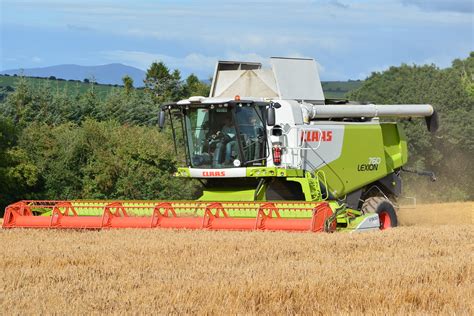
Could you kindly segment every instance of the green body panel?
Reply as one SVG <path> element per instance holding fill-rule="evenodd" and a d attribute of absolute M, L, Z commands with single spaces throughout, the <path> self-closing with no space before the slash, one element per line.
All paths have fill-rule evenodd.
<path fill-rule="evenodd" d="M 400 130 L 396 123 L 383 123 L 379 124 L 349 124 L 345 126 L 343 145 L 340 157 L 320 169 L 325 173 L 329 190 L 336 198 L 340 198 L 352 192 L 384 177 L 404 165 L 407 161 L 407 148 L 405 136 Z M 370 158 L 380 158 L 380 162 L 371 167 Z"/>
<path fill-rule="evenodd" d="M 273 176 L 280 177 L 302 177 L 304 176 L 304 172 L 303 170 L 295 169 L 288 169 L 273 167 L 248 167 L 247 170 L 247 177 L 275 177 Z"/>
<path fill-rule="evenodd" d="M 306 171 L 305 177 L 288 177 L 286 181 L 291 181 L 298 182 L 301 186 L 306 201 L 319 201 L 323 200 L 321 192 L 319 178 Z"/>
<path fill-rule="evenodd" d="M 203 195 L 197 200 L 202 201 L 255 201 L 255 188 L 246 189 L 224 188 L 218 188 L 220 189 L 203 190 Z M 261 199 L 262 197 L 261 193 L 260 195 Z"/>
<path fill-rule="evenodd" d="M 399 168 L 406 164 L 408 159 L 408 153 L 406 137 L 403 131 L 397 124 L 393 123 L 383 123 L 381 125 L 383 138 L 383 142 L 386 161 L 388 168 L 392 170 Z"/>
<path fill-rule="evenodd" d="M 267 185 L 266 184 L 259 189 L 255 188 L 242 189 L 238 188 L 222 188 L 204 189 L 202 196 L 197 200 L 202 201 L 266 201 L 265 190 L 266 192 Z M 309 176 L 303 177 L 287 177 L 286 180 L 296 182 L 301 185 L 306 201 L 319 201 L 323 200 L 322 198 L 318 178 L 310 176 L 310 173 L 305 173 Z"/>

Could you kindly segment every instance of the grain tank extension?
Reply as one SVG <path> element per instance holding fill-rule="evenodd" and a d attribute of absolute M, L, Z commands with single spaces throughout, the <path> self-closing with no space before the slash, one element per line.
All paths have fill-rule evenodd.
<path fill-rule="evenodd" d="M 397 226 L 396 199 L 401 193 L 401 171 L 407 160 L 407 142 L 400 125 L 380 119 L 403 117 L 421 117 L 426 119 L 428 129 L 433 132 L 438 128 L 437 116 L 432 106 L 427 104 L 381 105 L 325 100 L 316 64 L 314 59 L 270 58 L 271 67 L 266 69 L 259 63 L 223 61 L 217 64 L 209 97 L 198 96 L 161 106 L 160 128 L 173 128 L 173 135 L 182 134 L 186 156 L 186 165 L 178 168 L 175 176 L 200 179 L 204 186 L 203 195 L 196 201 L 23 201 L 7 206 L 3 227 L 62 228 L 171 228 L 225 230 L 255 230 L 318 231 L 359 231 Z M 176 124 L 172 117 L 178 117 L 180 124 Z"/>

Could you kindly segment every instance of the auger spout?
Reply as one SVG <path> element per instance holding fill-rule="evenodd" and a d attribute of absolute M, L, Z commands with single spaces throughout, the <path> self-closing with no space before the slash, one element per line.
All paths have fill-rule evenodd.
<path fill-rule="evenodd" d="M 309 119 L 330 118 L 354 118 L 365 117 L 369 118 L 376 117 L 428 117 L 434 114 L 434 108 L 428 104 L 368 104 L 364 105 L 352 104 L 337 104 L 313 105 L 306 103 L 303 106 Z"/>

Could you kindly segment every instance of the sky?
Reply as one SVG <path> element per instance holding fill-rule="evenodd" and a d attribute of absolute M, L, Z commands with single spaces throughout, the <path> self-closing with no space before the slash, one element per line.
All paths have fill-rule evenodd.
<path fill-rule="evenodd" d="M 470 0 L 311 0 L 288 0 L 224 1 L 210 0 L 194 1 L 186 0 L 162 1 L 140 0 L 131 1 L 105 0 L 96 1 L 80 0 L 1 0 L 0 26 L 1 30 L 0 70 L 39 67 L 61 64 L 95 65 L 121 63 L 146 70 L 153 61 L 163 61 L 170 68 L 180 70 L 183 76 L 194 73 L 204 80 L 212 76 L 216 60 L 260 61 L 267 65 L 269 56 L 310 57 L 317 60 L 323 80 L 365 79 L 372 71 L 379 71 L 402 64 L 435 64 L 442 68 L 448 67 L 454 58 L 466 58 L 474 48 L 474 1 Z"/>

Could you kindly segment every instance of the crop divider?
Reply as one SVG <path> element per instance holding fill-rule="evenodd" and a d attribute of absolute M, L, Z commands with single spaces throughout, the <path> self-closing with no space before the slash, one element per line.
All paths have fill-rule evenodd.
<path fill-rule="evenodd" d="M 163 218 L 169 218 L 171 213 L 172 217 L 177 217 L 177 215 L 171 203 L 167 202 L 163 202 L 158 204 L 154 207 L 153 213 L 151 219 L 150 227 L 153 228 L 160 227 L 160 222 L 161 222 Z M 160 211 L 163 209 L 163 212 Z"/>
<path fill-rule="evenodd" d="M 33 214 L 30 208 L 27 204 L 26 202 L 22 201 L 9 205 L 6 209 L 4 219 L 3 227 L 15 227 L 16 222 L 17 218 L 27 216 L 33 216 Z"/>
<path fill-rule="evenodd" d="M 77 217 L 78 215 L 75 209 L 71 203 L 67 201 L 63 202 L 60 202 L 55 204 L 52 211 L 51 216 L 50 224 L 49 226 L 50 228 L 54 228 L 61 227 L 62 218 L 65 216 L 72 216 Z M 65 209 L 62 212 L 61 209 Z"/>
<path fill-rule="evenodd" d="M 102 216 L 101 227 L 102 228 L 108 228 L 113 227 L 113 219 L 116 218 L 125 217 L 125 218 L 129 217 L 125 209 L 125 208 L 121 202 L 114 202 L 105 206 L 104 211 Z"/>
<path fill-rule="evenodd" d="M 312 212 L 311 226 L 310 231 L 315 232 L 323 232 L 324 230 L 324 225 L 327 219 L 334 213 L 327 202 L 321 202 L 323 203 L 318 203 L 315 207 Z"/>
<path fill-rule="evenodd" d="M 207 229 L 212 228 L 212 225 L 215 220 L 215 219 L 224 218 L 226 219 L 230 217 L 229 216 L 227 212 L 225 210 L 222 204 L 218 202 L 217 202 L 207 205 L 203 216 L 202 223 L 202 228 Z"/>
<path fill-rule="evenodd" d="M 264 204 L 259 207 L 255 223 L 255 230 L 264 230 L 265 228 L 265 223 L 268 219 L 272 219 L 274 214 L 277 218 L 281 218 L 280 214 L 277 207 L 276 207 L 274 203 L 269 202 Z"/>

